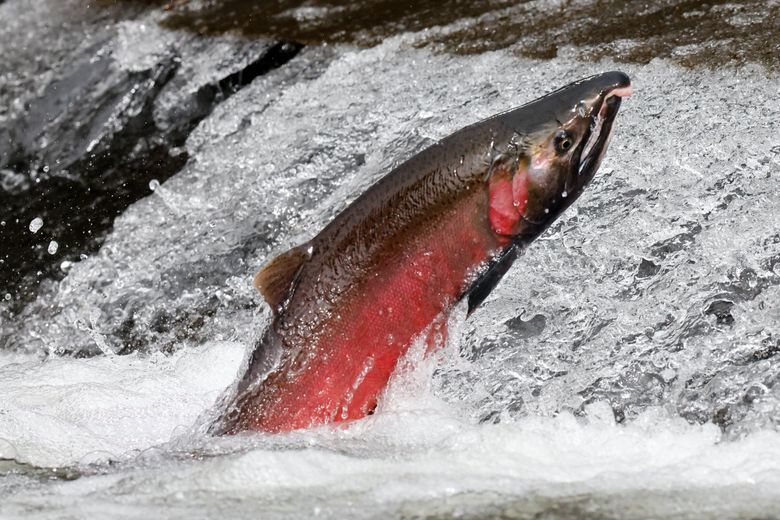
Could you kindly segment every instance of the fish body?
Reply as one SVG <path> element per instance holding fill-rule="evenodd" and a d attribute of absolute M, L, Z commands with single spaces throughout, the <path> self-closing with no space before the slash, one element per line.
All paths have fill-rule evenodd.
<path fill-rule="evenodd" d="M 281 432 L 359 418 L 371 413 L 397 364 L 416 336 L 441 324 L 441 320 L 462 298 L 468 298 L 469 312 L 482 302 L 515 260 L 519 250 L 543 232 L 556 217 L 577 198 L 598 167 L 605 151 L 621 98 L 630 94 L 630 81 L 623 73 L 611 72 L 581 80 L 526 105 L 463 128 L 401 164 L 366 191 L 311 240 L 272 260 L 255 278 L 255 284 L 275 311 L 273 321 L 256 347 L 234 399 L 216 430 L 228 434 L 248 430 Z"/>

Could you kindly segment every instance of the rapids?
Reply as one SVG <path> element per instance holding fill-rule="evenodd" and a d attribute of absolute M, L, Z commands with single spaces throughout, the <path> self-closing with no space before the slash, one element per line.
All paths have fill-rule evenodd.
<path fill-rule="evenodd" d="M 100 249 L 60 264 L 61 276 L 44 280 L 28 303 L 15 308 L 16 294 L 0 295 L 0 483 L 0 518 L 113 517 L 256 518 L 452 517 L 726 518 L 771 516 L 780 506 L 780 142 L 778 71 L 752 63 L 717 69 L 685 68 L 665 58 L 641 64 L 583 61 L 567 46 L 549 61 L 521 57 L 511 47 L 463 57 L 417 46 L 422 39 L 455 29 L 445 27 L 396 35 L 369 49 L 343 44 L 304 47 L 287 64 L 261 74 L 208 110 L 172 154 L 186 153 L 186 164 L 166 179 L 150 181 L 148 193 L 117 216 Z M 310 237 L 391 166 L 467 124 L 525 102 L 583 76 L 616 68 L 630 74 L 636 94 L 623 102 L 602 169 L 577 203 L 525 252 L 484 305 L 468 320 L 456 312 L 447 349 L 397 374 L 376 415 L 347 426 L 286 434 L 211 438 L 204 433 L 270 315 L 251 286 L 251 277 L 268 258 Z M 158 128 L 212 76 L 217 59 L 198 61 L 191 36 L 159 27 L 152 15 L 106 25 L 99 42 L 115 73 L 146 70 L 175 53 L 192 80 L 164 90 L 153 101 Z M 7 72 L 0 100 L 20 99 L 0 112 L 0 123 L 9 123 L 34 96 Z M 222 53 L 219 66 L 231 73 L 247 45 L 230 36 L 209 36 Z M 24 25 L 21 2 L 0 3 L 0 17 Z M 51 242 L 46 218 L 35 238 L 45 251 Z M 49 46 L 89 46 L 63 37 L 48 36 Z M 5 186 L 16 179 L 9 169 L 0 171 Z M 43 66 L 19 59 L 20 71 Z M 30 9 L 39 13 L 47 3 L 35 0 Z"/>

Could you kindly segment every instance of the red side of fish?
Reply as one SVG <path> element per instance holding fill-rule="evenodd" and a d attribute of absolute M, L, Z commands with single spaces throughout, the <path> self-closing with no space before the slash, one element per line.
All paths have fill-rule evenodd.
<path fill-rule="evenodd" d="M 262 410 L 248 416 L 242 428 L 276 432 L 308 427 L 312 425 L 361 418 L 371 412 L 397 364 L 416 336 L 422 332 L 442 313 L 452 307 L 474 279 L 476 266 L 484 263 L 507 241 L 494 234 L 488 225 L 488 197 L 484 190 L 473 192 L 452 208 L 442 213 L 427 228 L 391 254 L 384 255 L 385 261 L 376 267 L 375 272 L 352 291 L 352 296 L 339 311 L 342 318 L 336 317 L 330 321 L 330 327 L 319 337 L 315 350 L 322 353 L 310 359 L 303 370 L 282 370 L 274 372 L 264 384 L 273 390 L 265 396 Z"/>
<path fill-rule="evenodd" d="M 270 261 L 254 281 L 274 310 L 274 319 L 253 354 L 234 401 L 219 426 L 220 433 L 235 433 L 245 430 L 280 432 L 364 417 L 373 410 L 394 369 L 414 340 L 467 294 L 470 310 L 480 304 L 515 260 L 517 247 L 532 241 L 582 192 L 601 160 L 622 95 L 630 94 L 630 82 L 623 73 L 609 73 L 582 80 L 525 106 L 462 129 L 408 160 L 365 192 L 310 241 Z"/>

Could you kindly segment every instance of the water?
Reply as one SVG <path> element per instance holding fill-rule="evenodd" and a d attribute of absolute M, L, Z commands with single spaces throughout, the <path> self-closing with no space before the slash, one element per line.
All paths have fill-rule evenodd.
<path fill-rule="evenodd" d="M 578 49 L 563 47 L 552 60 L 520 58 L 512 47 L 471 56 L 444 54 L 417 45 L 431 33 L 403 33 L 367 50 L 348 46 L 305 47 L 289 64 L 260 76 L 215 107 L 182 144 L 190 160 L 170 179 L 150 182 L 148 195 L 121 213 L 99 252 L 73 260 L 61 281 L 43 281 L 34 300 L 17 313 L 0 312 L 0 460 L 0 516 L 11 518 L 114 517 L 264 517 L 271 518 L 456 517 L 729 518 L 773 516 L 780 505 L 780 362 L 780 204 L 777 72 L 749 62 L 733 68 L 686 69 L 664 58 L 641 64 L 581 61 Z M 587 192 L 516 264 L 487 302 L 468 321 L 456 312 L 449 344 L 442 354 L 398 375 L 375 416 L 348 426 L 274 436 L 209 437 L 204 433 L 269 315 L 249 281 L 256 270 L 274 254 L 306 240 L 394 164 L 466 124 L 517 105 L 587 74 L 618 68 L 631 75 L 636 95 L 623 103 L 607 158 Z M 146 67 L 159 45 L 127 45 L 157 31 L 145 18 L 120 22 L 110 44 L 121 51 L 114 65 L 132 71 Z M 157 113 L 167 113 L 186 92 L 170 89 L 158 98 Z M 189 46 L 187 33 L 163 33 L 165 49 Z M 194 64 L 193 77 L 208 77 L 210 64 Z M 52 238 L 38 234 L 44 250 Z"/>

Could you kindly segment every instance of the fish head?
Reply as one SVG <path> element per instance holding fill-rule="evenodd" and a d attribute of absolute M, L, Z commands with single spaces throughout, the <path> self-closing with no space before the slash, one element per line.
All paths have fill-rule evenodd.
<path fill-rule="evenodd" d="M 620 72 L 610 72 L 590 77 L 562 88 L 524 107 L 523 121 L 508 122 L 513 126 L 517 142 L 509 144 L 516 149 L 511 182 L 512 202 L 519 219 L 512 235 L 535 235 L 544 229 L 578 197 L 595 174 L 603 158 L 611 137 L 612 127 L 623 97 L 631 95 L 632 88 L 628 76 Z"/>

